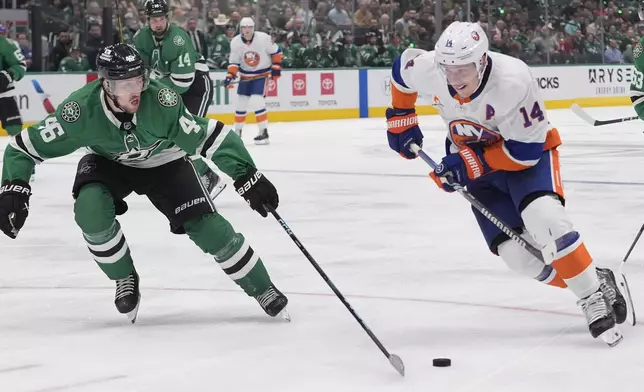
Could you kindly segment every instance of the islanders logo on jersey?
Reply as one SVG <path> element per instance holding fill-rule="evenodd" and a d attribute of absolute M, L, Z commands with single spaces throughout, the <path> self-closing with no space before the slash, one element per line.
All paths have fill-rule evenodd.
<path fill-rule="evenodd" d="M 458 119 L 460 120 L 454 120 L 449 123 L 449 130 L 452 140 L 457 146 L 462 147 L 474 144 L 479 144 L 485 146 L 493 144 L 501 140 L 501 135 L 497 132 L 489 129 L 484 126 L 468 120 Z"/>
<path fill-rule="evenodd" d="M 244 53 L 244 62 L 250 67 L 255 67 L 259 64 L 260 60 L 260 56 L 258 52 L 252 51 L 248 51 Z"/>

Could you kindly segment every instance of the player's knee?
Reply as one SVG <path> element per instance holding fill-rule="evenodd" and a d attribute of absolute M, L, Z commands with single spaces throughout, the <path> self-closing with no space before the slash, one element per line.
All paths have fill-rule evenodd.
<path fill-rule="evenodd" d="M 217 213 L 208 213 L 196 218 L 184 222 L 183 226 L 190 239 L 203 251 L 216 257 L 230 245 L 240 234 L 236 234 L 232 226 L 224 217 Z"/>
<path fill-rule="evenodd" d="M 240 112 L 244 112 L 248 109 L 249 103 L 249 98 L 248 96 L 240 95 L 237 100 L 236 111 Z"/>
<path fill-rule="evenodd" d="M 546 265 L 528 252 L 519 244 L 516 241 L 508 240 L 498 245 L 498 253 L 510 269 L 530 278 L 537 279 L 542 273 Z"/>
<path fill-rule="evenodd" d="M 115 218 L 115 210 L 114 201 L 110 192 L 105 186 L 99 183 L 91 183 L 82 187 L 74 204 L 75 221 L 84 233 L 97 233 L 109 229 L 113 223 Z"/>
<path fill-rule="evenodd" d="M 560 199 L 555 195 L 544 195 L 533 200 L 524 208 L 521 214 L 524 224 L 527 230 L 534 238 L 539 243 L 543 245 L 550 241 L 559 239 L 573 230 L 573 226 Z"/>

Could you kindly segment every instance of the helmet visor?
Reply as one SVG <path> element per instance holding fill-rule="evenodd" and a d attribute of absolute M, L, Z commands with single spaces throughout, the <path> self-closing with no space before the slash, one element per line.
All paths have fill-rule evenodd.
<path fill-rule="evenodd" d="M 145 75 L 135 77 L 121 80 L 107 80 L 107 88 L 110 93 L 116 96 L 122 96 L 134 94 L 137 94 L 145 90 L 149 85 L 149 78 Z"/>
<path fill-rule="evenodd" d="M 453 86 L 459 86 L 466 85 L 474 81 L 478 78 L 479 74 L 475 64 L 470 62 L 469 64 L 457 65 L 448 65 L 440 64 L 440 69 L 445 75 L 449 84 Z"/>

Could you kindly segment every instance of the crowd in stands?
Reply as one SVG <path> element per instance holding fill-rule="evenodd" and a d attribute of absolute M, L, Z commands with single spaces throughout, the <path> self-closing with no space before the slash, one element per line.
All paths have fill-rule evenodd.
<path fill-rule="evenodd" d="M 172 21 L 186 29 L 212 69 L 224 69 L 227 65 L 230 38 L 237 34 L 241 17 L 253 16 L 257 30 L 269 33 L 284 51 L 284 66 L 293 68 L 372 67 L 387 66 L 407 47 L 432 49 L 440 30 L 456 20 L 468 21 L 478 21 L 487 32 L 491 50 L 520 58 L 531 64 L 632 63 L 634 45 L 644 34 L 644 23 L 640 22 L 637 14 L 638 0 L 470 0 L 469 8 L 466 0 L 312 0 L 306 1 L 288 0 L 169 0 Z M 51 4 L 45 8 L 46 19 L 52 37 L 48 57 L 48 70 L 75 71 L 93 67 L 97 51 L 104 43 L 103 28 L 103 3 L 113 0 L 49 0 Z M 124 40 L 128 41 L 147 22 L 143 11 L 145 0 L 121 0 L 111 23 L 118 29 L 116 14 L 120 14 Z M 24 53 L 29 58 L 29 31 L 14 34 Z M 27 6 L 31 0 L 20 0 L 20 5 Z"/>

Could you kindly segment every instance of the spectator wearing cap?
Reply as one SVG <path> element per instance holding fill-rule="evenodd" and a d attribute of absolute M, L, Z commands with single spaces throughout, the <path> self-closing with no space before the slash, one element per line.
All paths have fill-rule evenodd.
<path fill-rule="evenodd" d="M 75 46 L 70 49 L 70 56 L 64 58 L 61 62 L 59 68 L 59 72 L 85 72 L 90 70 L 89 64 L 86 58 L 83 57 L 80 48 Z"/>

